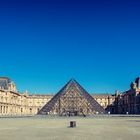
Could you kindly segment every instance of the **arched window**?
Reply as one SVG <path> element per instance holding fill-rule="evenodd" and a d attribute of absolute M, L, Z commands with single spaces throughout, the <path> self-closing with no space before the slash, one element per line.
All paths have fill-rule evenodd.
<path fill-rule="evenodd" d="M 30 113 L 32 113 L 32 108 L 30 108 Z"/>

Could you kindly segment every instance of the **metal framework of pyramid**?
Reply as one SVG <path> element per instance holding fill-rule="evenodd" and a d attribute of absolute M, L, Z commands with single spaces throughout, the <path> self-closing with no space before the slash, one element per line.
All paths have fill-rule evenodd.
<path fill-rule="evenodd" d="M 89 115 L 96 114 L 97 112 L 100 114 L 104 114 L 105 112 L 104 108 L 83 88 L 76 80 L 72 79 L 47 103 L 38 113 L 38 114 L 43 115 L 54 114 L 62 116 L 64 115 L 67 116 L 72 116 Z"/>

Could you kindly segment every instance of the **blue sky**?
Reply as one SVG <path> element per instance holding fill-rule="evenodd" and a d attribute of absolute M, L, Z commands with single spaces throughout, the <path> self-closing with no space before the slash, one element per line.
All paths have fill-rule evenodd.
<path fill-rule="evenodd" d="M 123 91 L 129 89 L 129 84 L 138 76 L 140 76 L 140 65 L 139 61 L 140 55 L 140 1 L 108 0 L 80 0 L 82 1 L 74 0 L 66 0 L 68 1 L 60 0 L 59 1 L 53 0 L 49 1 L 37 0 L 32 1 L 30 0 L 0 0 L 0 76 L 7 76 L 16 82 L 18 90 L 22 91 L 27 90 L 32 93 L 56 93 L 69 79 L 74 78 L 90 92 L 97 93 L 114 93 L 115 90 Z"/>

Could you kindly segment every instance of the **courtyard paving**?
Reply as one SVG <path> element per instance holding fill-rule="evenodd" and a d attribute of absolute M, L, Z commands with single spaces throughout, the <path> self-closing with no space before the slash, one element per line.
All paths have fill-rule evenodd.
<path fill-rule="evenodd" d="M 0 118 L 0 140 L 140 140 L 140 117 L 124 117 L 126 116 L 121 117 L 117 116 L 119 117 L 93 117 L 89 118 L 89 117 L 84 118 L 76 117 L 71 118 L 63 117 L 35 117 L 15 118 Z M 77 127 L 75 128 L 69 128 L 69 122 L 72 121 L 76 121 L 77 123 Z"/>

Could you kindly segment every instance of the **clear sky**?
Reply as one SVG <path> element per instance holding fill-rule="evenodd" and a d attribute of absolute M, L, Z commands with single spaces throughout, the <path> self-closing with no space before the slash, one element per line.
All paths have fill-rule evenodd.
<path fill-rule="evenodd" d="M 133 0 L 129 1 L 119 0 L 57 0 L 44 1 L 42 0 L 0 0 L 0 76 L 9 76 L 16 84 L 18 90 L 22 91 L 27 90 L 32 93 L 56 93 L 69 79 L 74 78 L 82 85 L 84 86 L 87 91 L 95 93 L 104 93 L 109 92 L 113 93 L 117 89 L 121 91 L 129 89 L 129 84 L 138 76 L 140 76 L 140 2 Z"/>

